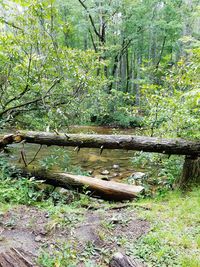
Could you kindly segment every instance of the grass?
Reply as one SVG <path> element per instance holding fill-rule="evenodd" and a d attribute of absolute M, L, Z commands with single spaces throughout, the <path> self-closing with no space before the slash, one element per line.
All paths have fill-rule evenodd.
<path fill-rule="evenodd" d="M 171 266 L 194 267 L 200 267 L 200 188 L 194 188 L 190 193 L 182 193 L 178 191 L 168 192 L 165 197 L 154 199 L 142 200 L 138 202 L 138 215 L 141 219 L 145 219 L 151 222 L 152 228 L 150 232 L 139 240 L 136 245 L 132 243 L 129 249 L 130 253 L 138 256 L 141 258 L 151 266 Z M 139 208 L 140 206 L 147 207 L 147 210 Z"/>
<path fill-rule="evenodd" d="M 138 257 L 150 266 L 159 267 L 171 266 L 192 267 L 200 267 L 200 188 L 195 188 L 187 193 L 182 193 L 178 191 L 168 191 L 167 193 L 159 195 L 155 198 L 141 199 L 137 202 L 130 203 L 129 209 L 136 211 L 140 219 L 147 220 L 151 223 L 151 228 L 150 232 L 133 243 L 128 238 L 116 237 L 119 245 L 124 247 L 127 254 Z M 2 215 L 12 207 L 22 204 L 36 206 L 48 212 L 50 217 L 50 224 L 46 226 L 51 229 L 58 226 L 73 228 L 73 225 L 84 222 L 84 215 L 89 207 L 101 208 L 103 212 L 117 204 L 105 202 L 98 203 L 93 201 L 87 194 L 87 189 L 85 194 L 73 194 L 72 199 L 64 196 L 58 192 L 49 190 L 41 189 L 40 183 L 32 179 L 26 179 L 22 177 L 13 177 L 13 173 L 16 173 L 3 158 L 0 158 L 0 220 Z M 40 266 L 77 266 L 76 249 L 69 244 L 58 244 L 52 250 L 51 256 L 45 249 L 41 252 L 39 259 Z M 111 234 L 116 225 L 111 222 L 117 218 L 111 218 L 112 221 L 102 222 L 102 226 L 105 231 L 99 230 L 99 236 L 101 240 L 109 240 L 109 238 L 115 238 Z M 85 249 L 85 254 L 81 255 L 84 261 L 85 266 L 95 266 L 87 260 L 98 251 L 93 245 L 88 243 Z M 110 258 L 109 251 L 100 251 L 105 260 Z M 127 219 L 118 217 L 119 224 L 127 225 Z M 7 222 L 12 225 L 14 221 Z"/>

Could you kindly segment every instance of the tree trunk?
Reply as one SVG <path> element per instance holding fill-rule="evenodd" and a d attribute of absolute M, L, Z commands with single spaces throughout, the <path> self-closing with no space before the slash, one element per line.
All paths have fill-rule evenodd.
<path fill-rule="evenodd" d="M 126 256 L 118 252 L 119 253 L 115 253 L 109 264 L 109 267 L 144 267 L 144 265 L 140 263 L 135 260 L 133 260 Z"/>
<path fill-rule="evenodd" d="M 177 184 L 178 187 L 182 189 L 186 189 L 192 185 L 199 185 L 200 183 L 200 158 L 198 157 L 187 156 L 186 155 L 185 160 L 183 167 L 182 175 L 179 180 Z"/>
<path fill-rule="evenodd" d="M 15 139 L 23 140 L 28 143 L 32 143 L 50 146 L 50 145 L 65 146 L 72 146 L 80 148 L 86 147 L 93 148 L 105 149 L 116 149 L 135 150 L 149 152 L 154 152 L 168 154 L 187 155 L 200 156 L 200 141 L 196 142 L 179 139 L 167 139 L 151 137 L 142 136 L 120 135 L 108 135 L 86 134 L 67 134 L 61 133 L 53 134 L 55 133 L 37 132 L 25 132 L 19 131 L 14 138 Z"/>
<path fill-rule="evenodd" d="M 145 189 L 141 186 L 135 186 L 116 182 L 110 181 L 106 181 L 90 177 L 78 175 L 74 175 L 66 173 L 53 173 L 43 170 L 29 169 L 26 168 L 22 170 L 22 175 L 29 175 L 33 176 L 37 179 L 41 180 L 45 180 L 46 183 L 53 185 L 57 187 L 63 187 L 67 189 L 84 189 L 85 187 L 92 192 L 93 196 L 99 196 L 105 199 L 116 200 L 129 200 L 134 198 L 140 195 Z"/>

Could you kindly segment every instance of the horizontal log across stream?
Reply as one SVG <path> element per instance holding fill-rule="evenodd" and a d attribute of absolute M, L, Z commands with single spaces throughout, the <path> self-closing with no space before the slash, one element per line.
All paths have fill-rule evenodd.
<path fill-rule="evenodd" d="M 135 150 L 147 152 L 154 152 L 166 154 L 185 155 L 185 163 L 183 169 L 182 176 L 178 183 L 180 188 L 186 187 L 193 183 L 199 184 L 200 180 L 200 141 L 191 141 L 180 139 L 169 139 L 149 137 L 143 136 L 121 135 L 78 134 L 38 132 L 28 131 L 29 132 L 20 131 L 15 134 L 11 134 L 3 137 L 0 141 L 0 150 L 10 144 L 15 143 L 23 142 L 43 145 L 52 146 L 50 145 L 65 146 L 72 146 L 77 147 L 78 150 L 83 147 L 94 148 L 99 148 L 101 153 L 105 149 L 116 149 Z"/>
<path fill-rule="evenodd" d="M 69 134 L 61 133 L 57 134 L 45 132 L 35 132 L 31 131 L 27 132 L 19 131 L 15 137 L 16 140 L 24 140 L 28 143 L 32 143 L 44 145 L 71 146 L 81 148 L 83 147 L 105 149 L 116 149 L 135 150 L 147 152 L 154 152 L 167 154 L 186 155 L 200 156 L 200 141 L 191 141 L 180 139 L 168 139 L 158 138 L 143 136 L 121 135 L 109 135 L 87 134 Z"/>

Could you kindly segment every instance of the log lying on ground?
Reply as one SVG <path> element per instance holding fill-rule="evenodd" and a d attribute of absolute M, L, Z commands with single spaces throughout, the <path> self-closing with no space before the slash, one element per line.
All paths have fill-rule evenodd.
<path fill-rule="evenodd" d="M 44 145 L 72 146 L 80 148 L 84 147 L 104 149 L 116 149 L 135 150 L 149 152 L 165 153 L 166 154 L 189 155 L 200 156 L 200 142 L 196 142 L 179 139 L 167 139 L 157 138 L 142 136 L 120 135 L 113 135 L 79 134 L 58 134 L 42 132 L 18 132 L 18 136 L 23 139 L 28 143 L 32 143 Z"/>
<path fill-rule="evenodd" d="M 23 175 L 29 175 L 33 176 L 37 179 L 43 180 L 47 183 L 55 186 L 59 186 L 63 187 L 67 189 L 78 188 L 82 189 L 85 187 L 96 195 L 93 196 L 100 196 L 105 199 L 116 200 L 129 200 L 134 198 L 140 195 L 145 189 L 141 186 L 135 186 L 116 182 L 110 181 L 106 181 L 90 177 L 78 175 L 74 175 L 66 173 L 51 173 L 44 170 L 38 170 L 30 169 L 25 168 L 27 169 L 23 169 Z"/>

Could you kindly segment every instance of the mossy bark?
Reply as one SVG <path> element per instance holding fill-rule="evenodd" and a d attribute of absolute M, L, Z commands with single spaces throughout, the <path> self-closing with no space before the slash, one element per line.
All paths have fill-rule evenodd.
<path fill-rule="evenodd" d="M 166 154 L 187 155 L 200 156 L 200 141 L 197 142 L 180 139 L 172 139 L 156 138 L 144 136 L 120 135 L 110 135 L 88 134 L 71 134 L 59 133 L 35 132 L 27 132 L 19 131 L 18 133 L 21 137 L 26 143 L 32 143 L 51 146 L 51 145 L 64 146 L 72 146 L 80 148 L 86 147 L 93 148 L 98 148 L 102 151 L 104 149 L 116 149 L 135 150 L 149 152 L 154 152 Z"/>

